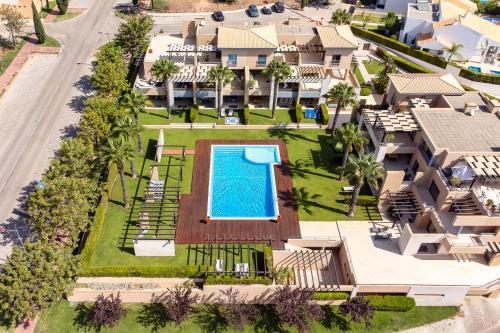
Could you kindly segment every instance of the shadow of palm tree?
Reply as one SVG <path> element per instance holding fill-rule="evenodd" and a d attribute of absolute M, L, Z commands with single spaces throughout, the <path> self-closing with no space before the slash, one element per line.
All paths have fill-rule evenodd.
<path fill-rule="evenodd" d="M 345 214 L 347 212 L 336 208 L 332 207 L 319 203 L 315 200 L 320 198 L 323 196 L 320 194 L 315 194 L 311 195 L 304 187 L 298 189 L 294 188 L 293 192 L 287 191 L 283 191 L 279 193 L 278 197 L 283 203 L 285 207 L 291 207 L 295 210 L 302 208 L 307 214 L 312 215 L 312 207 L 325 210 L 341 214 Z"/>
<path fill-rule="evenodd" d="M 289 140 L 300 140 L 312 142 L 317 143 L 318 141 L 312 139 L 301 134 L 297 133 L 297 131 L 295 131 L 287 129 L 269 129 L 268 132 L 269 136 L 273 138 L 277 138 L 282 140 L 286 143 L 289 143 Z"/>

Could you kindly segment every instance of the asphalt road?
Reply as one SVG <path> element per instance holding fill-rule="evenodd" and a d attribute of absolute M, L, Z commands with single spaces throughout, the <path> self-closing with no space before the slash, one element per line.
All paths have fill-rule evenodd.
<path fill-rule="evenodd" d="M 59 145 L 61 138 L 72 134 L 73 125 L 77 123 L 84 96 L 90 92 L 87 78 L 90 71 L 90 63 L 98 46 L 107 42 L 108 37 L 106 33 L 114 34 L 120 21 L 114 14 L 112 8 L 116 0 L 80 0 L 88 9 L 77 18 L 63 22 L 47 24 L 45 26 L 46 32 L 59 40 L 64 47 L 57 60 L 48 62 L 43 75 L 23 88 L 16 86 L 16 81 L 0 100 L 1 137 L 0 144 L 0 222 L 9 230 L 18 229 L 23 235 L 23 224 L 17 215 L 13 214 L 13 209 L 19 206 L 24 195 L 31 190 L 33 182 L 48 165 L 48 160 Z M 10 244 L 17 240 L 16 232 L 8 232 L 0 236 L 0 259 L 10 254 Z M 22 93 L 22 89 L 29 89 L 29 97 Z"/>

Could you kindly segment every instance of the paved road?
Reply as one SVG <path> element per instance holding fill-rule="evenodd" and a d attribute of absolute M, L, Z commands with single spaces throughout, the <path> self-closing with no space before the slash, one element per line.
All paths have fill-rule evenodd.
<path fill-rule="evenodd" d="M 31 185 L 46 167 L 50 158 L 59 145 L 62 137 L 71 134 L 73 127 L 78 121 L 83 96 L 89 93 L 88 75 L 90 71 L 90 63 L 97 47 L 107 41 L 107 36 L 98 32 L 106 32 L 113 34 L 116 30 L 120 20 L 114 16 L 112 8 L 116 0 L 74 0 L 73 6 L 89 8 L 86 12 L 74 19 L 65 22 L 46 24 L 45 28 L 48 33 L 61 41 L 64 49 L 57 58 L 50 60 L 31 59 L 10 88 L 0 100 L 0 194 L 0 224 L 4 224 L 8 230 L 20 229 L 22 234 L 23 226 L 18 217 L 12 213 L 13 208 L 18 206 L 24 194 L 31 189 Z M 14 231 L 0 236 L 0 260 L 10 253 L 10 245 L 17 240 Z M 44 66 L 42 71 L 34 66 Z"/>

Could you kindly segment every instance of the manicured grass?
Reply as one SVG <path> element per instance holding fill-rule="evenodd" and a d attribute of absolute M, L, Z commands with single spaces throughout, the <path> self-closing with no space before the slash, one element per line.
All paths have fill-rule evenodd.
<path fill-rule="evenodd" d="M 386 332 L 394 332 L 419 326 L 451 317 L 459 310 L 455 307 L 419 307 L 407 312 L 387 312 L 375 311 L 372 327 L 368 330 L 363 324 L 350 323 L 348 332 L 354 333 L 363 332 L 379 333 Z M 166 321 L 162 315 L 161 308 L 156 311 L 152 311 L 152 305 L 133 304 L 124 304 L 128 310 L 127 314 L 115 327 L 102 329 L 101 332 L 127 333 L 131 332 L 138 333 L 152 333 L 152 323 L 157 323 L 158 332 L 163 333 L 186 332 L 194 333 L 213 332 L 213 330 L 203 330 L 192 316 L 179 326 Z M 42 315 L 35 329 L 35 333 L 70 332 L 96 332 L 93 330 L 75 326 L 75 319 L 77 315 L 75 308 L 66 301 L 61 301 L 53 306 L 49 311 Z M 314 322 L 308 332 L 314 333 L 343 332 L 342 325 L 346 325 L 346 321 L 338 315 L 338 307 L 334 306 L 324 309 L 328 311 L 323 322 Z M 297 330 L 285 327 L 281 331 L 272 315 L 267 317 L 256 324 L 245 327 L 244 332 L 248 333 L 281 332 L 297 333 Z M 223 332 L 235 332 L 228 329 Z"/>
<path fill-rule="evenodd" d="M 381 72 L 384 68 L 384 66 L 382 63 L 372 59 L 371 61 L 363 61 L 363 63 L 366 69 L 369 74 L 377 74 Z"/>
<path fill-rule="evenodd" d="M 56 1 L 49 1 L 49 8 L 46 7 L 46 4 L 44 0 L 43 7 L 40 12 L 40 16 L 43 20 L 44 19 L 48 16 L 52 9 L 56 10 L 57 11 L 58 10 L 57 6 Z M 67 11 L 65 14 L 61 15 L 57 15 L 54 21 L 59 22 L 67 20 L 75 17 L 81 14 L 80 12 L 71 12 Z"/>
<path fill-rule="evenodd" d="M 363 77 L 359 68 L 359 66 L 355 66 L 354 69 L 354 75 L 355 75 L 357 80 L 360 85 L 365 84 L 365 81 Z"/>
<path fill-rule="evenodd" d="M 173 110 L 171 113 L 171 119 L 167 119 L 167 111 L 163 109 L 147 109 L 146 112 L 140 114 L 139 121 L 141 125 L 160 125 L 174 123 L 189 123 L 189 110 Z M 295 116 L 293 110 L 285 109 L 277 109 L 275 119 L 271 119 L 272 113 L 270 109 L 252 109 L 250 113 L 250 124 L 257 125 L 265 125 L 286 124 L 295 123 Z M 200 109 L 196 121 L 198 123 L 209 123 L 224 124 L 224 118 L 217 118 L 217 111 L 214 109 Z M 243 110 L 235 110 L 233 114 L 234 117 L 239 117 L 242 124 Z M 304 118 L 302 122 L 305 123 L 315 123 L 320 121 L 318 120 Z"/>
<path fill-rule="evenodd" d="M 51 11 L 53 9 L 57 9 L 56 1 L 49 1 L 49 8 L 46 7 L 46 3 L 44 0 L 43 7 L 40 12 L 40 16 L 42 19 L 46 18 Z"/>
<path fill-rule="evenodd" d="M 65 21 L 66 20 L 71 19 L 80 15 L 82 13 L 80 12 L 67 12 L 63 15 L 57 15 L 54 21 L 57 22 Z"/>
<path fill-rule="evenodd" d="M 367 14 L 368 18 L 367 22 L 372 23 L 384 23 L 384 18 L 379 16 L 373 15 L 368 15 Z M 358 21 L 362 22 L 363 21 L 361 16 L 359 13 L 358 15 L 354 15 L 352 18 L 353 21 Z"/>
<path fill-rule="evenodd" d="M 45 42 L 38 46 L 47 47 L 59 47 L 61 46 L 58 40 L 52 37 L 47 35 L 46 38 Z"/>
<path fill-rule="evenodd" d="M 1 64 L 0 69 L 0 76 L 5 71 L 24 45 L 25 41 L 21 39 L 17 44 L 15 49 L 8 50 L 4 53 L 2 58 L 0 60 Z"/>
<path fill-rule="evenodd" d="M 283 139 L 286 143 L 292 170 L 293 184 L 296 190 L 300 219 L 314 221 L 359 220 L 380 219 L 373 197 L 364 195 L 360 197 L 369 202 L 369 206 L 359 206 L 354 217 L 349 219 L 346 215 L 351 194 L 342 192 L 342 187 L 348 185 L 348 181 L 338 182 L 338 169 L 341 158 L 327 143 L 329 135 L 322 130 L 186 130 L 164 130 L 165 143 L 169 145 L 186 145 L 188 149 L 193 149 L 198 139 Z M 149 177 L 149 172 L 154 156 L 158 130 L 143 130 L 143 141 L 148 148 L 145 155 L 136 157 L 135 162 L 138 173 L 143 175 L 132 180 L 127 173 L 126 182 L 132 209 L 123 209 L 121 187 L 119 181 L 115 183 L 102 232 L 90 262 L 90 266 L 124 265 L 143 266 L 162 264 L 186 264 L 186 255 L 171 257 L 134 257 L 131 240 L 135 235 L 126 233 L 128 221 L 133 221 L 137 218 L 144 189 Z M 187 155 L 183 172 L 182 193 L 190 193 L 194 157 Z M 185 247 L 177 245 L 176 252 L 188 251 Z"/>

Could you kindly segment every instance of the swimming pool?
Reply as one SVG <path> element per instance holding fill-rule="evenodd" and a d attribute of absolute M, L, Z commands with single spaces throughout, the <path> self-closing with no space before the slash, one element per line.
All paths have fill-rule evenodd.
<path fill-rule="evenodd" d="M 208 205 L 207 214 L 211 219 L 275 219 L 278 215 L 278 204 L 273 165 L 280 164 L 279 146 L 275 145 L 212 145 L 211 152 Z"/>
<path fill-rule="evenodd" d="M 468 66 L 468 69 L 475 72 L 480 73 L 481 73 L 481 68 L 476 66 Z"/>

